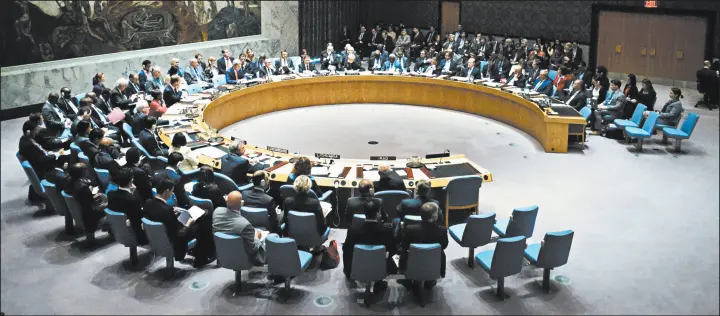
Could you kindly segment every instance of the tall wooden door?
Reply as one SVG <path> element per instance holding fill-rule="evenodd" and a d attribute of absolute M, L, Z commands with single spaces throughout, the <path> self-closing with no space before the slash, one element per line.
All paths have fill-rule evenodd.
<path fill-rule="evenodd" d="M 441 9 L 441 30 L 442 34 L 453 32 L 457 30 L 457 25 L 460 24 L 460 3 L 455 1 L 443 1 Z"/>
<path fill-rule="evenodd" d="M 600 13 L 599 22 L 597 65 L 605 65 L 610 72 L 623 73 L 633 73 L 641 77 L 655 77 L 686 81 L 695 81 L 695 71 L 701 67 L 705 48 L 706 19 L 697 17 L 644 14 L 605 11 Z"/>

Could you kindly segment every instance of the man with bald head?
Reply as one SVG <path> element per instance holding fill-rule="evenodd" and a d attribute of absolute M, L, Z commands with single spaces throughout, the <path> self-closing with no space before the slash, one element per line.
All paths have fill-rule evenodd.
<path fill-rule="evenodd" d="M 569 94 L 567 98 L 564 100 L 566 105 L 570 105 L 578 111 L 585 107 L 587 103 L 587 96 L 583 80 L 575 80 L 573 84 L 572 90 Z"/>
<path fill-rule="evenodd" d="M 378 173 L 380 177 L 379 181 L 376 181 L 373 183 L 374 187 L 374 192 L 379 192 L 389 190 L 406 190 L 405 185 L 402 179 L 386 164 L 381 164 L 379 167 Z"/>
<path fill-rule="evenodd" d="M 536 92 L 550 96 L 552 93 L 553 88 L 552 84 L 552 80 L 548 79 L 548 69 L 544 69 L 540 71 L 539 76 L 534 83 L 531 89 Z"/>
<path fill-rule="evenodd" d="M 386 213 L 382 208 L 382 200 L 374 197 L 374 189 L 373 182 L 367 179 L 362 179 L 357 186 L 361 197 L 352 197 L 347 200 L 346 209 L 346 220 L 348 224 L 352 223 L 353 216 L 356 214 L 364 214 L 366 207 L 372 208 L 374 213 L 380 214 L 381 221 L 385 221 L 388 217 Z"/>
<path fill-rule="evenodd" d="M 227 197 L 227 207 L 219 207 L 215 209 L 212 215 L 212 229 L 213 233 L 219 232 L 232 235 L 238 236 L 242 238 L 244 248 L 248 257 L 254 265 L 261 266 L 265 264 L 265 244 L 261 232 L 256 230 L 248 220 L 241 215 L 241 208 L 243 205 L 243 195 L 238 191 L 231 191 Z"/>

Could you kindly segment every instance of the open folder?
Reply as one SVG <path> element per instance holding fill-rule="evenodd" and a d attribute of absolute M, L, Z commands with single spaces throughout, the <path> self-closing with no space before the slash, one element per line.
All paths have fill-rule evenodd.
<path fill-rule="evenodd" d="M 194 220 L 196 220 L 202 216 L 205 215 L 205 211 L 197 206 L 192 206 L 187 210 L 181 211 L 177 218 L 178 218 L 178 220 L 181 224 L 186 225 L 189 219 L 191 218 Z"/>

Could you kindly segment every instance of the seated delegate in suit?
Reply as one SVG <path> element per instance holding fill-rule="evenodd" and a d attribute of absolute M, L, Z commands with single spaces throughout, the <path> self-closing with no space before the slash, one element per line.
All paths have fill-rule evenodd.
<path fill-rule="evenodd" d="M 144 92 L 141 87 L 142 85 L 140 84 L 138 75 L 134 73 L 130 73 L 128 76 L 128 85 L 124 92 L 125 96 L 129 98 L 142 92 Z"/>
<path fill-rule="evenodd" d="M 378 173 L 381 178 L 373 183 L 375 192 L 380 192 L 390 190 L 400 190 L 402 191 L 407 190 L 403 181 L 389 166 L 385 164 L 381 164 L 378 169 Z"/>
<path fill-rule="evenodd" d="M 59 99 L 59 94 L 55 92 L 49 93 L 49 95 L 47 100 L 43 106 L 42 111 L 42 116 L 44 121 L 46 125 L 55 125 L 60 128 L 62 132 L 57 136 L 65 135 L 69 136 L 70 132 L 69 128 L 70 128 L 72 122 L 70 118 L 65 115 L 62 110 L 58 107 Z"/>
<path fill-rule="evenodd" d="M 310 179 L 311 183 L 311 190 L 319 197 L 324 193 L 317 184 L 311 174 L 313 163 L 306 156 L 302 156 L 297 158 L 294 165 L 292 172 L 288 176 L 286 183 L 287 184 L 295 185 L 295 179 L 301 176 L 306 176 Z"/>
<path fill-rule="evenodd" d="M 192 171 L 198 167 L 199 162 L 195 155 L 192 151 L 187 145 L 187 139 L 183 133 L 176 133 L 173 137 L 171 144 L 171 146 L 168 151 L 169 154 L 177 152 L 183 155 L 184 159 L 179 163 L 178 168 L 185 172 Z"/>
<path fill-rule="evenodd" d="M 288 54 L 286 50 L 282 50 L 281 53 L 280 59 L 276 60 L 275 63 L 276 74 L 279 75 L 283 75 L 290 74 L 295 67 L 292 60 L 288 58 Z"/>
<path fill-rule="evenodd" d="M 201 176 L 198 181 L 193 188 L 192 195 L 199 198 L 206 199 L 210 200 L 213 204 L 214 208 L 226 206 L 226 201 L 223 195 L 218 186 L 214 181 L 214 172 L 211 166 L 207 166 L 200 167 L 200 172 Z"/>
<path fill-rule="evenodd" d="M 172 180 L 166 177 L 160 177 L 156 186 L 157 193 L 155 197 L 145 201 L 143 208 L 146 218 L 152 221 L 163 223 L 169 239 L 173 245 L 175 260 L 181 260 L 185 258 L 188 248 L 187 242 L 197 238 L 197 243 L 194 249 L 195 260 L 193 262 L 193 267 L 198 267 L 203 266 L 210 262 L 214 254 L 214 244 L 212 234 L 212 214 L 206 214 L 202 216 L 196 221 L 190 217 L 185 224 L 179 222 L 177 218 L 178 213 L 173 208 L 167 204 L 167 200 L 171 198 L 173 193 L 174 183 Z"/>
<path fill-rule="evenodd" d="M 272 197 L 266 193 L 270 185 L 270 181 L 268 175 L 265 171 L 259 170 L 253 173 L 252 179 L 253 187 L 250 189 L 242 192 L 243 196 L 244 206 L 249 207 L 267 209 L 269 216 L 269 226 L 268 228 L 270 232 L 280 234 L 281 232 L 277 213 L 275 207 L 276 203 Z"/>
<path fill-rule="evenodd" d="M 263 65 L 259 70 L 259 77 L 262 78 L 266 78 L 270 79 L 268 78 L 276 73 L 275 72 L 272 68 L 272 67 L 270 59 L 265 59 L 263 63 Z"/>
<path fill-rule="evenodd" d="M 468 63 L 467 67 L 463 69 L 460 75 L 462 77 L 467 79 L 472 82 L 473 81 L 477 79 L 481 79 L 482 75 L 479 67 L 475 65 L 475 60 L 474 58 L 470 58 L 469 60 L 468 58 Z"/>
<path fill-rule="evenodd" d="M 454 53 L 450 52 L 445 52 L 444 55 L 444 59 L 441 60 L 440 63 L 441 74 L 446 75 L 453 75 L 457 66 L 456 62 L 452 59 Z"/>
<path fill-rule="evenodd" d="M 352 223 L 353 217 L 356 214 L 364 214 L 365 206 L 366 204 L 373 209 L 373 214 L 379 214 L 382 221 L 386 221 L 388 217 L 387 213 L 382 208 L 382 200 L 374 197 L 374 190 L 372 181 L 363 178 L 358 185 L 358 189 L 360 193 L 361 197 L 352 197 L 347 200 L 345 215 L 347 223 Z"/>
<path fill-rule="evenodd" d="M 497 54 L 496 62 L 492 63 L 493 67 L 488 67 L 488 76 L 494 81 L 498 82 L 502 79 L 507 77 L 509 73 L 510 67 L 513 65 L 508 61 L 503 54 Z"/>
<path fill-rule="evenodd" d="M 438 218 L 444 218 L 444 213 L 439 207 L 439 202 L 431 197 L 432 190 L 431 183 L 425 180 L 419 180 L 416 185 L 416 198 L 404 199 L 398 207 L 398 212 L 399 218 L 393 222 L 395 226 L 408 215 L 420 216 L 422 215 L 421 208 L 425 203 L 432 202 L 436 203 L 438 206 Z M 444 226 L 444 222 L 443 220 L 435 222 L 440 226 Z"/>
<path fill-rule="evenodd" d="M 47 127 L 38 126 L 39 129 L 34 139 L 44 149 L 48 151 L 56 151 L 61 149 L 70 150 L 70 146 L 72 143 L 72 138 L 61 138 L 57 136 L 59 131 L 58 131 L 56 126 Z"/>
<path fill-rule="evenodd" d="M 356 54 L 352 53 L 347 56 L 347 60 L 345 62 L 342 66 L 341 69 L 346 71 L 350 70 L 355 71 L 364 71 L 365 69 L 361 66 L 359 61 L 356 58 Z"/>
<path fill-rule="evenodd" d="M 243 205 L 243 197 L 241 193 L 237 191 L 233 191 L 228 194 L 227 201 L 227 207 L 217 207 L 212 214 L 212 229 L 213 233 L 218 232 L 239 236 L 243 241 L 243 247 L 247 256 L 254 266 L 262 266 L 266 263 L 265 256 L 265 241 L 260 239 L 261 235 L 260 231 L 257 232 L 253 226 L 241 213 L 241 208 Z"/>
<path fill-rule="evenodd" d="M 140 103 L 135 109 L 135 113 L 130 117 L 130 121 L 129 125 L 131 126 L 133 134 L 138 137 L 141 132 L 145 129 L 145 120 L 148 116 L 149 118 L 150 108 L 146 103 Z"/>
<path fill-rule="evenodd" d="M 164 88 L 164 84 L 161 67 L 157 66 L 152 67 L 151 76 L 145 83 L 144 88 L 145 86 L 145 92 L 149 94 L 152 91 L 159 91 L 161 94 Z"/>
<path fill-rule="evenodd" d="M 174 104 L 178 102 L 182 99 L 183 92 L 180 89 L 180 77 L 176 75 L 172 75 L 170 79 L 170 84 L 165 87 L 163 94 L 163 99 L 167 107 L 171 107 Z"/>
<path fill-rule="evenodd" d="M 309 177 L 304 175 L 301 175 L 296 178 L 293 185 L 298 194 L 293 197 L 289 197 L 285 199 L 283 205 L 285 215 L 282 222 L 286 224 L 284 234 L 285 236 L 289 231 L 288 211 L 293 211 L 313 213 L 315 216 L 318 234 L 323 235 L 327 227 L 321 205 L 319 200 L 309 195 L 309 193 L 312 183 Z"/>
<path fill-rule="evenodd" d="M 111 174 L 119 169 L 120 169 L 120 165 L 115 159 L 121 158 L 123 154 L 119 147 L 114 145 L 112 139 L 106 138 L 102 138 L 98 145 L 99 150 L 98 152 L 90 163 L 93 168 L 102 169 L 108 170 Z"/>
<path fill-rule="evenodd" d="M 390 54 L 388 59 L 384 64 L 383 71 L 397 72 L 401 73 L 403 72 L 403 68 L 400 59 L 399 61 L 395 54 Z"/>
<path fill-rule="evenodd" d="M 266 169 L 268 165 L 260 163 L 253 159 L 248 158 L 245 156 L 245 151 L 244 144 L 238 141 L 232 143 L 229 147 L 228 153 L 221 157 L 221 166 L 220 173 L 221 173 L 231 178 L 237 185 L 241 186 L 246 184 L 249 182 L 247 176 L 248 173 L 252 173 L 256 171 Z"/>
<path fill-rule="evenodd" d="M 581 80 L 575 80 L 573 84 L 572 89 L 564 100 L 564 103 L 574 108 L 579 111 L 587 105 L 587 100 L 588 96 L 586 92 L 584 82 Z"/>
<path fill-rule="evenodd" d="M 132 147 L 125 152 L 125 159 L 126 163 L 121 168 L 128 168 L 132 171 L 133 177 L 132 181 L 135 188 L 134 193 L 143 201 L 144 201 L 153 197 L 152 186 L 150 175 L 152 172 L 148 163 L 140 163 L 141 154 L 138 148 Z"/>
<path fill-rule="evenodd" d="M 217 64 L 217 60 L 214 56 L 210 56 L 207 60 L 207 65 L 204 69 L 204 74 L 206 79 L 209 81 L 219 75 L 220 75 L 219 70 Z"/>
<path fill-rule="evenodd" d="M 100 129 L 93 129 L 89 132 L 87 141 L 82 141 L 77 144 L 85 155 L 87 156 L 91 164 L 95 157 L 101 150 L 99 146 L 100 142 L 104 137 L 104 132 Z"/>
<path fill-rule="evenodd" d="M 82 219 L 87 232 L 93 232 L 97 230 L 101 219 L 106 215 L 103 209 L 96 209 L 96 207 L 93 190 L 99 190 L 99 188 L 91 186 L 91 182 L 86 175 L 88 168 L 84 163 L 75 163 L 69 167 L 69 173 L 70 179 L 65 190 L 66 193 L 74 198 L 81 207 Z"/>
<path fill-rule="evenodd" d="M 525 88 L 526 86 L 526 82 L 527 78 L 523 73 L 523 71 L 521 67 L 516 67 L 511 75 L 507 80 L 507 84 L 511 86 L 514 86 L 520 88 Z"/>
<path fill-rule="evenodd" d="M 594 114 L 594 120 L 592 126 L 597 130 L 603 129 L 604 130 L 607 124 L 612 122 L 623 115 L 623 110 L 627 99 L 620 89 L 621 84 L 620 80 L 615 79 L 611 81 L 610 91 L 608 91 L 608 95 L 605 99 L 602 104 L 598 104 L 597 109 Z"/>
<path fill-rule="evenodd" d="M 386 256 L 386 265 L 388 274 L 397 274 L 397 267 L 393 259 L 393 257 L 397 251 L 396 246 L 396 242 L 392 228 L 389 225 L 383 224 L 382 216 L 372 202 L 361 203 L 363 213 L 366 217 L 362 226 L 349 228 L 347 234 L 343 247 L 343 272 L 349 280 L 351 276 L 353 255 L 355 245 L 360 245 L 385 246 Z M 387 288 L 387 281 L 375 282 L 374 289 L 376 292 Z"/>
<path fill-rule="evenodd" d="M 552 82 L 548 77 L 548 70 L 543 68 L 540 72 L 538 77 L 532 86 L 531 90 L 549 96 L 552 94 L 553 87 Z"/>
<path fill-rule="evenodd" d="M 310 72 L 314 71 L 314 65 L 313 67 L 310 63 L 310 58 L 309 56 L 305 56 L 305 57 L 302 61 L 302 62 L 298 67 L 297 71 L 300 73 L 305 72 Z"/>
<path fill-rule="evenodd" d="M 424 71 L 422 74 L 430 76 L 436 76 L 440 75 L 441 71 L 441 69 L 438 65 L 438 63 L 437 59 L 431 59 L 430 64 Z"/>
<path fill-rule="evenodd" d="M 419 54 L 419 57 L 415 59 L 414 66 L 414 71 L 417 73 L 423 73 L 430 66 L 432 58 L 429 58 L 426 50 L 421 50 Z"/>
<path fill-rule="evenodd" d="M 226 73 L 225 74 L 226 78 L 226 82 L 229 84 L 238 84 L 239 82 L 240 81 L 244 79 L 244 72 L 242 69 L 242 65 L 244 61 L 241 61 L 241 59 L 236 59 L 238 60 L 233 61 L 232 67 L 228 69 Z"/>
<path fill-rule="evenodd" d="M 124 93 L 125 89 L 127 89 L 128 84 L 128 80 L 124 78 L 117 79 L 117 84 L 115 88 L 110 92 L 110 97 L 109 102 L 112 108 L 119 108 L 124 111 L 130 109 L 131 103 L 135 102 L 138 96 L 133 96 L 133 99 L 129 99 Z"/>
<path fill-rule="evenodd" d="M 670 89 L 669 96 L 670 100 L 668 100 L 659 113 L 657 124 L 672 126 L 677 126 L 681 118 L 682 114 L 684 110 L 680 99 L 685 97 L 682 94 L 680 89 L 674 87 Z M 643 113 L 645 117 L 649 114 L 649 110 Z"/>
<path fill-rule="evenodd" d="M 58 105 L 65 115 L 72 120 L 76 115 L 78 111 L 78 107 L 75 103 L 75 99 L 72 95 L 71 89 L 67 87 L 63 87 L 60 91 L 60 97 L 58 101 Z"/>
<path fill-rule="evenodd" d="M 133 170 L 130 168 L 122 168 L 112 174 L 112 180 L 119 188 L 108 193 L 108 209 L 113 211 L 122 213 L 126 215 L 135 234 L 137 242 L 141 245 L 146 245 L 148 242 L 147 237 L 143 229 L 141 220 L 145 215 L 142 208 L 144 201 L 140 195 L 135 192 L 136 189 L 133 185 Z"/>
<path fill-rule="evenodd" d="M 168 150 L 164 144 L 160 141 L 158 139 L 155 133 L 154 129 L 157 122 L 157 118 L 150 116 L 146 116 L 144 120 L 144 129 L 140 132 L 138 137 L 140 143 L 143 147 L 150 155 L 155 156 L 167 156 Z"/>
<path fill-rule="evenodd" d="M 443 248 L 441 259 L 441 275 L 444 279 L 446 268 L 446 259 L 444 251 L 448 245 L 447 229 L 441 226 L 436 223 L 439 216 L 439 206 L 433 202 L 429 202 L 421 205 L 421 223 L 409 225 L 404 228 L 401 244 L 400 255 L 400 270 L 404 272 L 407 267 L 408 252 L 411 244 L 416 243 L 438 243 Z M 436 284 L 436 281 L 425 282 L 426 289 L 432 287 Z M 405 282 L 409 283 L 413 281 L 404 281 L 399 283 Z"/>
<path fill-rule="evenodd" d="M 174 188 L 174 193 L 177 199 L 178 206 L 185 207 L 189 204 L 189 200 L 186 193 L 184 183 L 180 183 L 181 177 L 181 172 L 178 166 L 184 159 L 183 155 L 179 152 L 175 152 L 168 155 L 168 162 L 166 167 L 164 170 L 156 172 L 154 176 L 164 176 L 169 178 L 176 184 Z"/>
<path fill-rule="evenodd" d="M 20 139 L 19 143 L 18 152 L 24 159 L 28 161 L 35 171 L 39 179 L 42 180 L 46 172 L 56 167 L 62 167 L 64 163 L 68 161 L 70 155 L 62 155 L 58 156 L 47 151 L 36 141 L 37 136 L 42 128 L 27 120 L 22 126 L 23 134 Z M 35 191 L 31 187 L 31 191 Z"/>
<path fill-rule="evenodd" d="M 333 47 L 330 42 L 327 46 L 326 51 L 323 51 L 321 55 L 321 70 L 328 70 L 331 65 L 337 68 L 342 64 L 342 57 L 336 54 Z"/>
<path fill-rule="evenodd" d="M 384 67 L 385 59 L 383 55 L 379 49 L 373 52 L 370 57 L 368 61 L 368 69 L 372 71 L 382 70 Z"/>
<path fill-rule="evenodd" d="M 207 81 L 205 77 L 204 70 L 200 65 L 197 59 L 193 58 L 188 61 L 189 65 L 184 72 L 184 78 L 187 84 L 196 84 Z"/>

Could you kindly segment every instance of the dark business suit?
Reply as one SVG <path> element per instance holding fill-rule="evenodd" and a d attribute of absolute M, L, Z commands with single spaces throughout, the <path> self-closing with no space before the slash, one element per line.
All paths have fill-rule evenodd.
<path fill-rule="evenodd" d="M 355 60 L 355 61 L 351 63 L 347 62 L 342 65 L 341 69 L 346 70 L 356 70 L 362 71 L 366 70 L 362 67 L 361 66 L 359 61 L 357 60 Z"/>
<path fill-rule="evenodd" d="M 372 245 L 385 246 L 386 254 L 386 265 L 388 274 L 393 274 L 397 273 L 397 267 L 392 257 L 397 252 L 393 229 L 386 224 L 376 221 L 366 221 L 363 225 L 356 228 L 352 227 L 348 230 L 346 238 L 342 247 L 343 257 L 343 271 L 346 276 L 350 277 L 352 269 L 352 262 L 355 245 Z"/>
<path fill-rule="evenodd" d="M 82 219 L 87 233 L 97 231 L 99 222 L 105 215 L 104 211 L 97 211 L 93 210 L 94 201 L 92 192 L 90 188 L 90 181 L 86 179 L 71 179 L 64 191 L 75 199 L 81 207 Z"/>
<path fill-rule="evenodd" d="M 439 243 L 442 249 L 443 249 L 441 259 L 441 277 L 445 278 L 446 264 L 446 258 L 444 250 L 447 248 L 448 240 L 447 231 L 445 227 L 440 226 L 435 223 L 426 222 L 422 222 L 418 224 L 409 225 L 405 227 L 401 244 L 400 267 L 401 270 L 405 270 L 407 265 L 408 253 L 411 244 L 416 243 Z"/>
<path fill-rule="evenodd" d="M 371 57 L 368 61 L 368 69 L 370 70 L 374 70 L 377 68 L 378 70 L 382 70 L 384 66 L 385 60 L 382 56 L 382 55 L 378 56 L 371 56 Z"/>
<path fill-rule="evenodd" d="M 286 65 L 287 65 L 288 70 L 286 73 L 282 65 L 282 60 L 280 59 L 276 60 L 275 63 L 276 74 L 278 75 L 291 73 L 290 72 L 295 67 L 291 59 L 288 58 L 286 61 Z"/>
<path fill-rule="evenodd" d="M 566 104 L 571 106 L 577 110 L 578 111 L 582 110 L 581 109 L 587 105 L 587 94 L 586 90 L 582 89 L 576 93 L 575 90 L 569 92 L 568 96 L 564 100 Z"/>
<path fill-rule="evenodd" d="M 141 220 L 145 215 L 143 208 L 143 200 L 137 195 L 129 192 L 123 189 L 119 189 L 110 192 L 107 194 L 108 198 L 108 208 L 113 211 L 122 213 L 126 215 L 135 234 L 137 242 L 141 245 L 144 245 L 148 243 L 147 237 L 143 229 Z"/>
<path fill-rule="evenodd" d="M 233 153 L 229 153 L 221 157 L 221 168 L 220 173 L 221 173 L 231 178 L 237 185 L 241 186 L 249 182 L 247 177 L 250 167 L 249 161 L 244 157 L 240 155 Z"/>
<path fill-rule="evenodd" d="M 271 76 L 275 74 L 275 72 L 272 68 L 268 68 L 264 66 L 263 67 L 259 69 L 259 77 L 262 78 L 269 78 L 269 76 Z"/>
<path fill-rule="evenodd" d="M 150 79 L 152 75 L 148 73 L 143 69 L 144 70 L 139 71 L 138 76 L 138 83 L 139 87 L 142 91 L 146 91 L 146 84 L 148 80 L 149 77 Z"/>
<path fill-rule="evenodd" d="M 422 205 L 429 202 L 433 202 L 440 206 L 440 204 L 437 200 L 433 199 L 420 197 L 409 199 L 404 199 L 399 206 L 398 213 L 400 220 L 404 220 L 404 216 L 408 215 L 421 216 L 421 209 Z M 441 209 L 439 209 L 438 219 L 444 218 L 443 213 Z M 440 220 L 436 223 L 443 226 L 444 222 Z"/>
<path fill-rule="evenodd" d="M 65 122 L 64 118 L 67 118 L 61 110 L 57 106 L 50 103 L 46 101 L 43 106 L 41 114 L 43 118 L 45 123 L 47 127 L 54 126 L 56 130 L 63 131 L 65 130 Z M 60 114 L 57 113 L 60 112 Z"/>
<path fill-rule="evenodd" d="M 124 91 L 125 96 L 129 98 L 129 97 L 142 91 L 141 89 L 142 85 L 139 83 L 137 83 L 129 82 L 128 85 Z"/>
<path fill-rule="evenodd" d="M 151 179 L 146 169 L 150 169 L 148 165 L 134 165 L 128 163 L 123 166 L 123 168 L 130 168 L 133 172 L 133 183 L 136 188 L 134 194 L 138 196 L 142 201 L 153 198 L 152 183 Z"/>
<path fill-rule="evenodd" d="M 242 67 L 237 70 L 233 68 L 229 69 L 225 74 L 226 78 L 226 83 L 231 84 L 236 84 L 244 78 L 245 73 Z"/>
<path fill-rule="evenodd" d="M 118 107 L 122 110 L 128 110 L 130 107 L 131 100 L 122 92 L 117 87 L 112 90 L 111 91 L 110 95 L 110 99 L 109 101 L 112 108 L 114 108 Z"/>
<path fill-rule="evenodd" d="M 275 209 L 275 201 L 270 195 L 266 194 L 262 187 L 254 187 L 253 188 L 242 192 L 243 202 L 245 207 L 262 208 L 267 209 L 269 216 L 269 223 L 270 227 L 267 227 L 271 233 L 281 233 L 278 219 L 278 215 Z"/>
<path fill-rule="evenodd" d="M 482 78 L 481 77 L 481 72 L 479 66 L 475 66 L 471 69 L 467 67 L 463 69 L 460 75 L 462 77 L 466 78 L 469 76 L 474 80 Z"/>
<path fill-rule="evenodd" d="M 179 89 L 175 90 L 174 86 L 169 85 L 165 87 L 163 94 L 163 99 L 167 107 L 169 107 L 178 102 L 182 99 L 182 93 Z"/>
<path fill-rule="evenodd" d="M 704 94 L 704 103 L 710 108 L 718 104 L 718 95 L 720 92 L 720 88 L 718 87 L 720 80 L 716 72 L 708 68 L 704 68 L 696 72 L 697 82 L 697 89 L 699 92 Z"/>
<path fill-rule="evenodd" d="M 306 65 L 303 61 L 298 67 L 297 72 L 301 73 L 305 71 L 314 71 L 315 67 L 313 66 L 315 65 L 309 64 Z"/>
<path fill-rule="evenodd" d="M 143 147 L 150 155 L 155 156 L 167 156 L 167 148 L 164 147 L 164 144 L 161 144 L 159 140 L 157 140 L 154 133 L 144 128 L 139 134 L 138 138 L 140 143 Z"/>
<path fill-rule="evenodd" d="M 331 65 L 337 67 L 335 68 L 339 68 L 338 66 L 342 64 L 342 57 L 334 52 L 330 53 L 329 55 L 327 51 L 323 51 L 321 55 L 321 69 L 323 70 L 327 70 Z"/>
<path fill-rule="evenodd" d="M 64 149 L 69 150 L 71 142 L 69 138 L 58 138 L 56 133 L 52 133 L 46 128 L 42 128 L 35 137 L 35 141 L 44 149 L 48 151 L 56 151 L 60 149 Z"/>
<path fill-rule="evenodd" d="M 198 198 L 210 200 L 213 204 L 213 208 L 223 207 L 227 207 L 226 201 L 223 194 L 218 186 L 214 183 L 203 183 L 197 182 L 193 188 L 192 195 Z"/>
<path fill-rule="evenodd" d="M 356 214 L 365 214 L 365 205 L 370 202 L 372 205 L 373 212 L 381 214 L 383 221 L 387 220 L 388 216 L 386 212 L 382 209 L 383 204 L 381 199 L 372 197 L 352 197 L 347 200 L 345 214 L 347 223 L 352 223 L 353 217 Z"/>
<path fill-rule="evenodd" d="M 451 74 L 451 75 L 455 73 L 457 69 L 457 63 L 453 60 L 452 59 L 449 61 L 447 59 L 442 59 L 439 64 L 441 71 L 442 72 L 444 73 L 446 67 L 445 67 L 448 62 L 450 63 L 449 67 L 447 71 L 447 72 Z"/>
<path fill-rule="evenodd" d="M 39 144 L 37 145 L 27 136 L 23 135 L 20 139 L 19 144 L 19 153 L 24 159 L 28 161 L 35 171 L 39 179 L 41 180 L 45 178 L 45 173 L 53 168 L 62 166 L 64 161 L 57 159 L 54 155 L 50 155 L 41 148 Z"/>
<path fill-rule="evenodd" d="M 526 86 L 527 77 L 521 73 L 520 73 L 516 79 L 512 82 L 512 85 L 519 88 L 525 88 Z M 514 74 L 511 75 L 511 76 L 507 78 L 507 82 L 509 83 L 514 78 Z"/>
<path fill-rule="evenodd" d="M 173 207 L 166 204 L 166 202 L 158 198 L 153 198 L 145 201 L 143 206 L 143 210 L 147 219 L 155 222 L 159 222 L 163 224 L 166 230 L 169 240 L 173 245 L 175 260 L 180 260 L 184 259 L 188 249 L 187 243 L 191 240 L 195 238 L 196 232 L 195 225 L 191 226 L 192 228 L 186 227 L 178 221 L 177 217 L 173 211 Z M 207 214 L 202 217 L 208 216 Z"/>
<path fill-rule="evenodd" d="M 224 57 L 220 57 L 217 61 L 218 69 L 218 74 L 226 74 L 226 70 L 231 67 L 233 62 L 234 62 L 234 58 L 233 57 L 229 57 L 230 62 L 228 63 L 227 64 Z"/>
<path fill-rule="evenodd" d="M 58 107 L 62 110 L 66 117 L 70 118 L 72 120 L 76 117 L 77 113 L 73 110 L 73 106 L 77 109 L 77 105 L 70 99 L 62 98 L 61 96 L 58 103 Z"/>
<path fill-rule="evenodd" d="M 373 186 L 374 184 L 374 189 L 376 193 L 378 192 L 390 190 L 402 190 L 402 191 L 406 190 L 405 184 L 401 178 L 392 175 L 388 177 L 381 177 L 379 181 L 374 181 Z"/>
<path fill-rule="evenodd" d="M 529 88 L 533 88 L 534 86 L 534 84 L 538 78 L 541 70 L 540 68 L 536 69 L 532 69 L 528 72 L 527 77 L 527 87 Z"/>
<path fill-rule="evenodd" d="M 327 227 L 326 226 L 325 220 L 319 200 L 311 197 L 306 193 L 299 193 L 295 196 L 286 198 L 283 205 L 285 215 L 282 222 L 286 224 L 284 235 L 288 235 L 289 229 L 288 212 L 293 211 L 313 213 L 315 216 L 318 234 L 322 236 L 325 232 Z"/>

